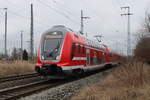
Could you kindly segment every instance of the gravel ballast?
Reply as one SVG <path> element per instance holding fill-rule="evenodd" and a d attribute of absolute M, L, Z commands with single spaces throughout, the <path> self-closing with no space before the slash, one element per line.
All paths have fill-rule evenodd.
<path fill-rule="evenodd" d="M 88 77 L 75 81 L 59 86 L 45 90 L 39 93 L 31 95 L 32 96 L 23 97 L 18 100 L 69 100 L 69 98 L 79 92 L 81 88 L 88 86 L 89 86 L 98 82 L 99 81 L 104 79 L 111 71 L 112 70 L 108 70 L 106 71 L 97 73 Z"/>

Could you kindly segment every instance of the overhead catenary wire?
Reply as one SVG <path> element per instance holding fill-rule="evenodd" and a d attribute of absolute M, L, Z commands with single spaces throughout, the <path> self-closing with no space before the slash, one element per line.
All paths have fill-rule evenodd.
<path fill-rule="evenodd" d="M 22 19 L 28 20 L 29 22 L 30 18 L 30 17 L 25 16 L 10 10 L 8 10 L 8 13 L 18 17 Z M 39 25 L 41 25 L 37 27 L 42 27 L 40 26 L 44 27 L 45 26 L 49 27 L 49 26 L 43 23 L 37 21 L 37 20 L 36 18 L 34 22 L 37 23 L 36 26 Z M 41 33 L 39 32 L 41 31 L 37 31 L 37 29 L 38 29 L 40 28 L 36 28 L 36 33 L 37 32 Z M 28 26 L 24 24 L 24 26 L 28 27 Z"/>
<path fill-rule="evenodd" d="M 52 8 L 52 10 L 63 16 L 67 19 L 71 21 L 73 23 L 77 25 L 80 25 L 79 22 L 77 22 L 70 17 L 70 15 L 73 17 L 75 16 L 71 14 L 68 13 L 70 13 L 68 10 L 62 10 L 66 12 L 67 12 L 69 15 L 65 14 L 65 13 L 58 10 L 56 8 L 50 7 L 51 6 L 46 3 L 41 1 L 40 2 L 44 3 L 42 4 L 46 6 L 47 4 L 47 8 L 48 7 Z M 20 17 L 21 18 L 23 18 L 29 20 L 29 17 L 24 16 L 13 11 L 14 12 L 10 12 L 13 14 Z M 37 22 L 35 18 L 35 23 L 39 23 L 39 25 L 42 25 L 47 26 L 47 25 L 42 24 L 44 23 L 41 24 L 41 22 Z M 54 0 L 53 2 L 58 4 L 59 3 Z M 15 3 L 10 2 L 12 3 L 10 4 L 13 4 L 15 7 Z M 9 0 L 6 1 L 11 2 Z M 48 1 L 47 0 L 47 2 L 48 2 Z"/>
<path fill-rule="evenodd" d="M 73 23 L 77 25 L 79 25 L 79 23 L 73 20 L 70 16 L 70 14 L 68 15 L 63 12 L 56 9 L 49 5 L 49 3 L 45 3 L 39 0 L 39 2 L 40 2 L 44 5 L 50 8 L 52 9 L 50 10 L 52 10 L 58 14 L 64 17 L 69 20 Z"/>
<path fill-rule="evenodd" d="M 98 14 L 96 14 L 97 11 L 92 6 L 91 9 L 87 9 L 90 10 L 91 13 L 94 13 L 90 16 L 93 17 L 93 20 L 94 18 L 98 18 L 98 20 L 95 21 L 98 21 L 99 23 L 104 23 L 104 21 L 103 20 L 104 18 L 103 16 L 99 16 Z M 118 26 L 115 25 L 115 26 L 114 25 L 111 25 L 115 31 L 119 29 Z M 87 2 L 86 0 L 82 0 L 81 2 L 85 5 L 89 4 Z M 118 16 L 121 18 L 118 13 Z M 104 29 L 104 26 L 101 27 Z M 115 10 L 116 12 L 118 12 Z M 119 7 L 120 10 L 120 7 Z M 116 9 L 115 7 L 114 7 Z M 118 8 L 117 9 L 118 9 Z"/>
<path fill-rule="evenodd" d="M 58 1 L 52 0 L 53 4 L 59 5 L 60 6 L 64 6 L 59 10 L 63 10 L 62 9 L 67 13 L 73 17 L 74 17 L 72 13 L 72 11 L 71 13 L 68 7 L 63 5 L 63 4 L 56 2 Z M 52 4 L 50 1 L 45 0 L 46 2 Z M 65 10 L 65 8 L 66 8 L 66 9 Z"/>
<path fill-rule="evenodd" d="M 63 13 L 68 15 L 69 16 L 70 16 L 71 21 L 75 23 L 76 25 L 80 25 L 79 20 L 77 20 L 77 16 L 75 15 L 70 11 L 71 9 L 67 6 L 55 0 L 52 0 L 52 2 L 46 0 L 44 1 L 48 3 L 46 4 L 51 4 L 51 6 L 54 4 L 58 6 L 60 6 L 55 8 L 56 9 L 57 9 L 61 11 Z M 59 8 L 60 7 L 62 8 Z"/>
<path fill-rule="evenodd" d="M 49 1 L 46 0 L 44 1 L 48 3 L 46 4 L 52 4 L 50 5 L 55 4 L 59 6 L 60 7 L 61 6 L 63 7 L 59 8 L 58 7 L 54 9 L 59 9 L 62 13 L 62 10 L 64 14 L 69 14 L 67 15 L 72 16 L 70 17 L 71 21 L 72 21 L 77 24 L 80 25 L 78 21 L 77 19 L 76 21 L 77 17 L 71 12 L 69 7 L 58 2 L 54 0 L 51 1 L 54 3 L 52 3 Z M 74 19 L 73 20 L 73 18 L 74 18 Z"/>
<path fill-rule="evenodd" d="M 24 19 L 23 19 L 30 20 L 30 17 L 25 16 L 18 13 L 16 13 L 16 11 L 12 11 L 10 8 L 8 12 L 14 15 Z M 19 8 L 19 11 L 17 11 L 18 12 L 26 11 L 27 12 L 27 9 L 24 9 L 24 8 L 19 8 L 19 6 L 16 4 L 8 0 L 5 1 L 5 2 L 8 2 L 9 5 L 11 4 L 13 7 L 16 7 L 17 10 Z M 38 21 L 38 19 L 35 18 L 34 21 L 35 23 L 37 23 L 38 25 L 40 25 L 40 26 L 47 26 L 47 27 L 50 27 L 44 23 L 41 22 L 41 21 Z M 30 13 L 28 12 L 28 13 Z M 16 6 L 17 6 L 17 7 Z M 10 10 L 11 10 L 11 11 Z"/>
<path fill-rule="evenodd" d="M 95 18 L 98 18 L 99 20 L 96 20 L 99 21 L 100 23 L 103 23 L 104 22 L 104 20 L 102 20 L 103 19 L 105 18 L 103 16 L 100 16 L 96 14 L 97 11 L 96 11 L 96 9 L 93 8 L 93 6 L 91 7 L 91 9 L 87 9 L 91 11 L 91 13 L 94 13 L 91 16 Z M 120 20 L 122 20 L 122 17 L 120 16 L 120 6 L 118 7 L 116 5 L 115 6 L 113 2 L 116 2 L 117 3 L 117 5 L 122 5 L 120 3 L 118 0 L 117 1 L 115 0 L 112 2 L 112 6 L 114 8 L 114 12 L 119 15 L 117 15 Z M 111 34 L 112 32 L 114 33 L 115 31 L 117 31 L 122 28 L 120 26 L 117 26 L 118 24 L 115 25 L 110 25 L 112 27 L 113 31 L 111 31 Z M 86 2 L 87 0 L 82 0 L 82 2 L 84 5 L 88 5 L 88 2 Z M 120 24 L 122 24 L 121 22 L 123 21 L 121 21 Z M 101 20 L 100 20 L 101 19 Z M 124 24 L 123 24 L 124 25 Z M 103 27 L 103 26 L 102 26 Z M 124 28 L 125 29 L 125 28 Z"/>
<path fill-rule="evenodd" d="M 30 17 L 24 16 L 15 12 L 11 11 L 9 12 L 15 15 L 25 19 L 30 20 Z M 47 25 L 41 22 L 37 21 L 37 19 L 35 19 L 35 23 L 38 23 L 42 25 L 47 26 Z"/>
<path fill-rule="evenodd" d="M 30 20 L 30 17 L 24 16 L 20 14 L 13 11 L 9 11 L 11 10 L 7 11 L 11 14 L 12 14 L 26 20 Z M 36 23 L 41 26 L 45 26 L 49 27 L 49 26 L 41 22 L 37 21 L 37 19 L 35 19 L 35 23 Z"/>
<path fill-rule="evenodd" d="M 73 20 L 67 15 L 63 13 L 62 12 L 55 9 L 46 3 L 40 0 L 37 0 L 38 2 L 47 7 L 51 9 L 49 10 L 52 10 L 56 13 L 64 17 L 69 20 L 73 23 L 77 25 L 79 25 L 79 23 L 78 23 Z"/>
<path fill-rule="evenodd" d="M 20 6 L 18 4 L 15 4 L 14 2 L 12 2 L 13 0 L 5 0 L 5 2 L 7 2 L 7 4 L 8 4 L 12 6 L 17 9 L 17 12 L 29 12 L 25 8 L 22 8 L 22 7 L 20 8 Z M 15 0 L 14 0 L 15 1 Z"/>
<path fill-rule="evenodd" d="M 13 11 L 9 10 L 8 9 L 8 14 L 10 14 L 14 15 L 18 17 L 26 20 L 30 20 L 29 17 L 25 16 L 22 15 Z M 28 26 L 24 24 L 23 24 L 22 26 Z M 43 25 L 41 23 L 38 25 Z M 11 18 L 12 20 L 12 15 Z M 4 51 L 6 52 L 6 50 Z M 4 54 L 6 55 L 6 53 Z M 4 16 L 4 15 L 3 14 L 3 16 Z M 9 16 L 10 15 L 8 15 L 8 16 Z"/>

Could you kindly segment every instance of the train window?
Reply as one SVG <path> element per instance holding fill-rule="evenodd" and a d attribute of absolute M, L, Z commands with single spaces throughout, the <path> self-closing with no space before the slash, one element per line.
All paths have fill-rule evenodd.
<path fill-rule="evenodd" d="M 81 51 L 81 46 L 79 44 L 78 46 L 78 51 L 79 55 Z"/>
<path fill-rule="evenodd" d="M 83 45 L 82 50 L 82 54 L 86 53 L 84 52 L 85 48 Z"/>
<path fill-rule="evenodd" d="M 97 64 L 97 52 L 98 51 L 94 50 L 94 55 L 93 60 L 93 64 Z"/>
<path fill-rule="evenodd" d="M 95 57 L 97 56 L 93 57 L 93 64 L 97 64 L 97 57 Z"/>
<path fill-rule="evenodd" d="M 101 64 L 103 61 L 103 59 L 99 57 L 97 61 L 97 64 Z"/>
<path fill-rule="evenodd" d="M 48 35 L 48 33 L 44 36 L 43 41 L 42 56 L 43 54 L 44 60 L 57 60 L 57 58 L 60 54 L 60 52 L 63 40 L 63 33 L 61 32 L 50 32 Z"/>
<path fill-rule="evenodd" d="M 76 45 L 74 43 L 72 46 L 72 59 L 74 57 L 75 53 Z"/>
<path fill-rule="evenodd" d="M 91 57 L 90 60 L 90 64 L 93 65 L 93 57 Z"/>
<path fill-rule="evenodd" d="M 87 65 L 91 64 L 90 63 L 90 49 L 86 48 L 86 52 L 87 60 Z"/>

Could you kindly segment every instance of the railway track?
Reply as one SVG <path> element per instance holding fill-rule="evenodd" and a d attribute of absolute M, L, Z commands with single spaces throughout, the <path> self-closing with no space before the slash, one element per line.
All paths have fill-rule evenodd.
<path fill-rule="evenodd" d="M 26 96 L 32 94 L 36 92 L 38 92 L 42 90 L 51 88 L 57 86 L 67 83 L 78 80 L 85 77 L 92 75 L 101 71 L 103 71 L 101 70 L 99 71 L 97 71 L 81 75 L 82 76 L 77 78 L 73 78 L 65 79 L 60 81 L 56 80 L 48 80 L 44 79 L 37 82 L 27 84 L 13 87 L 0 90 L 0 100 L 15 100 L 21 97 Z M 107 71 L 105 70 L 107 69 L 103 70 L 104 71 Z"/>
<path fill-rule="evenodd" d="M 14 76 L 6 77 L 0 78 L 0 83 L 4 82 L 17 80 L 31 78 L 31 77 L 35 77 L 39 76 L 38 73 L 33 73 L 31 74 L 27 74 Z"/>
<path fill-rule="evenodd" d="M 42 80 L 38 82 L 31 83 L 24 85 L 22 85 L 14 87 L 4 89 L 0 90 L 0 100 L 15 100 L 23 96 L 24 96 L 35 93 L 35 92 L 50 88 L 63 84 L 65 84 L 65 83 L 73 81 L 75 79 L 71 79 L 69 80 L 64 80 L 60 81 L 56 80 L 50 80 L 52 81 L 48 80 Z"/>
<path fill-rule="evenodd" d="M 37 91 L 38 91 L 49 88 L 56 86 L 60 84 L 64 84 L 61 82 L 62 83 L 58 82 L 54 82 L 56 83 L 51 82 L 48 80 L 41 80 L 41 81 L 28 84 L 14 87 L 1 90 L 0 91 L 0 100 L 15 100 L 20 97 L 28 95 Z"/>
<path fill-rule="evenodd" d="M 0 91 L 0 100 L 14 100 L 21 96 L 24 96 L 32 92 L 33 94 L 33 92 L 38 90 L 42 88 L 42 89 L 45 88 L 49 87 L 51 85 L 47 84 L 45 84 L 49 81 L 47 80 L 41 80 L 41 81 L 28 84 L 14 87 L 8 88 L 1 90 Z"/>

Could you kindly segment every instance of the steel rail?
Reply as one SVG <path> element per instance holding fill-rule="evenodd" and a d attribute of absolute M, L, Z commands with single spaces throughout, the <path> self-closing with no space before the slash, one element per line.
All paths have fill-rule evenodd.
<path fill-rule="evenodd" d="M 97 73 L 100 72 L 105 72 L 109 69 L 107 68 L 108 69 L 104 69 L 97 71 L 99 70 L 90 73 L 84 74 L 77 78 L 73 78 L 61 80 L 62 81 L 54 80 L 55 81 L 51 80 L 42 80 L 38 82 L 31 83 L 24 85 L 22 85 L 14 87 L 4 89 L 0 90 L 0 100 L 15 100 L 21 97 L 26 96 L 32 94 L 36 92 L 38 92 L 42 90 L 51 88 L 67 83 L 82 79 L 83 78 L 84 78 Z M 106 76 L 108 75 L 106 74 L 102 75 L 104 74 L 101 75 Z M 111 67 L 110 69 L 112 69 Z"/>
<path fill-rule="evenodd" d="M 42 85 L 47 82 L 49 81 L 47 80 L 42 80 L 42 81 L 31 83 L 24 85 L 17 86 L 13 87 L 0 90 L 0 97 L 1 95 L 0 100 L 11 100 L 17 98 L 18 96 L 19 94 L 19 96 L 25 94 L 24 92 L 28 92 L 32 90 L 33 92 L 34 88 L 38 88 L 38 86 Z"/>
<path fill-rule="evenodd" d="M 31 73 L 33 74 L 28 74 L 20 75 L 12 76 L 0 78 L 0 83 L 10 81 L 18 80 L 27 78 L 36 77 L 40 75 L 37 73 Z"/>

